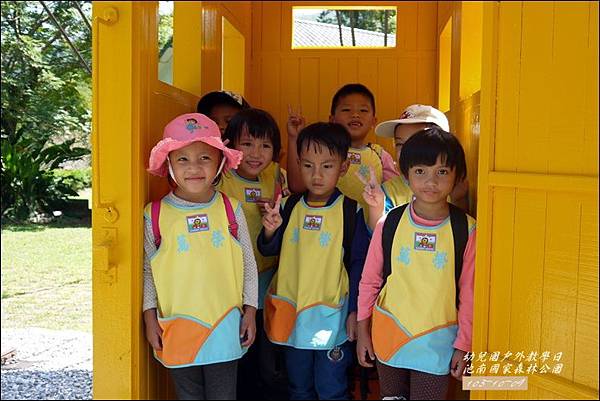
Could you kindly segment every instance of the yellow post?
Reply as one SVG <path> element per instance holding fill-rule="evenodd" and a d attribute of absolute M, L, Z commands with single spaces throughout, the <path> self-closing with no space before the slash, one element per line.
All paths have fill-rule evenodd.
<path fill-rule="evenodd" d="M 139 389 L 135 379 L 139 326 L 139 291 L 134 290 L 133 280 L 139 280 L 139 266 L 141 247 L 140 180 L 142 163 L 140 159 L 140 124 L 138 109 L 143 98 L 139 92 L 140 78 L 140 21 L 139 6 L 131 2 L 94 2 L 93 7 L 93 127 L 92 131 L 93 185 L 92 229 L 93 237 L 93 363 L 94 370 L 93 391 L 94 398 L 107 399 L 136 398 Z"/>

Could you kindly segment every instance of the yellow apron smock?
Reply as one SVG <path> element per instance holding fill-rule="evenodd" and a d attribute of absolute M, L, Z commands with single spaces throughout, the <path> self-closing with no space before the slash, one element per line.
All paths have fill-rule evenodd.
<path fill-rule="evenodd" d="M 356 177 L 355 173 L 359 172 L 366 180 L 370 180 L 370 167 L 373 167 L 377 181 L 381 185 L 383 178 L 383 167 L 381 157 L 383 149 L 379 144 L 369 144 L 360 149 L 356 148 L 350 148 L 348 152 L 349 168 L 345 175 L 339 178 L 337 186 L 345 195 L 352 199 L 356 200 L 363 209 L 365 216 L 365 221 L 368 221 L 368 206 L 364 200 L 362 195 L 365 185 Z"/>
<path fill-rule="evenodd" d="M 344 195 L 340 195 L 329 207 L 309 207 L 303 197 L 294 207 L 282 239 L 279 268 L 272 281 L 265 299 L 265 330 L 269 339 L 275 343 L 291 346 L 299 349 L 328 350 L 347 341 L 346 322 L 348 306 L 349 278 L 343 262 L 343 203 Z"/>
<path fill-rule="evenodd" d="M 234 169 L 224 174 L 223 174 L 219 189 L 229 196 L 240 200 L 248 226 L 250 236 L 257 265 L 259 276 L 258 309 L 264 308 L 264 298 L 269 284 L 273 276 L 278 260 L 277 256 L 265 257 L 257 250 L 257 239 L 262 228 L 262 218 L 259 207 L 257 203 L 260 198 L 267 198 L 272 199 L 274 194 L 278 163 L 272 161 L 259 175 L 256 181 L 249 180 L 240 176 Z M 280 168 L 280 173 L 283 179 L 283 188 L 288 188 L 285 184 L 286 180 L 286 174 L 285 170 Z"/>
<path fill-rule="evenodd" d="M 238 359 L 247 351 L 241 347 L 239 335 L 243 288 L 243 258 L 240 244 L 229 232 L 227 215 L 221 193 L 216 192 L 212 200 L 201 207 L 184 207 L 173 204 L 163 197 L 159 220 L 162 242 L 150 261 L 158 300 L 158 319 L 163 332 L 162 336 L 163 350 L 155 352 L 155 356 L 165 367 L 174 368 L 210 364 Z M 241 205 L 237 200 L 230 198 L 233 210 L 237 210 Z M 145 209 L 146 216 L 151 216 L 151 203 Z"/>
<path fill-rule="evenodd" d="M 458 328 L 457 321 L 454 252 L 454 241 L 449 217 L 438 226 L 432 227 L 417 225 L 413 220 L 408 208 L 403 214 L 396 229 L 392 247 L 391 264 L 391 273 L 379 295 L 373 313 L 372 336 L 374 350 L 380 362 L 393 367 L 404 368 L 440 375 L 448 374 Z M 473 229 L 475 220 L 467 215 L 469 232 Z"/>
<path fill-rule="evenodd" d="M 386 213 L 394 207 L 411 202 L 413 198 L 413 193 L 406 179 L 402 174 L 385 182 L 381 186 L 385 196 L 385 209 Z"/>

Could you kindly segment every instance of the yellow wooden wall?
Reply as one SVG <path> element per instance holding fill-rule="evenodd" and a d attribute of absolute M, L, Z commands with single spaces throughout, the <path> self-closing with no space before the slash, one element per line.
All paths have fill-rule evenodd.
<path fill-rule="evenodd" d="M 292 49 L 292 2 L 264 2 L 252 2 L 252 65 L 250 89 L 248 99 L 251 104 L 269 111 L 274 116 L 282 130 L 284 147 L 286 149 L 285 129 L 289 103 L 295 107 L 300 105 L 308 123 L 328 120 L 332 96 L 343 84 L 359 82 L 366 85 L 374 94 L 376 99 L 376 114 L 379 121 L 397 118 L 405 107 L 414 103 L 434 104 L 435 100 L 436 64 L 436 46 L 437 2 L 377 2 L 377 5 L 392 5 L 397 7 L 398 22 L 397 47 L 388 49 Z M 380 143 L 395 157 L 392 140 L 378 138 L 371 131 L 367 141 Z M 316 2 L 294 1 L 293 6 L 320 4 Z M 337 4 L 348 5 L 348 2 L 329 2 L 328 6 Z"/>
<path fill-rule="evenodd" d="M 563 352 L 564 369 L 560 375 L 538 374 L 529 377 L 529 392 L 493 392 L 473 394 L 477 398 L 598 398 L 598 2 L 495 2 L 484 4 L 483 65 L 481 99 L 481 133 L 479 157 L 478 220 L 474 345 L 477 350 L 500 351 L 538 351 Z"/>
<path fill-rule="evenodd" d="M 141 321 L 142 206 L 166 190 L 165 182 L 144 172 L 151 147 L 161 138 L 163 125 L 178 114 L 194 110 L 200 94 L 221 88 L 221 19 L 224 15 L 246 38 L 245 91 L 250 103 L 273 113 L 284 133 L 288 104 L 301 105 L 309 122 L 328 119 L 331 97 L 343 83 L 362 82 L 375 92 L 379 121 L 396 117 L 410 103 L 437 104 L 437 39 L 447 19 L 453 17 L 450 76 L 450 124 L 467 151 L 471 197 L 477 197 L 478 240 L 474 346 L 479 350 L 544 350 L 564 352 L 565 368 L 561 376 L 532 376 L 527 398 L 593 397 L 598 395 L 598 192 L 598 4 L 591 2 L 569 3 L 484 3 L 482 26 L 478 27 L 477 11 L 460 2 L 384 2 L 399 7 L 397 49 L 291 50 L 291 2 L 175 2 L 174 87 L 157 80 L 156 2 L 96 2 L 93 6 L 94 21 L 93 192 L 93 270 L 94 398 L 163 398 L 174 395 L 164 372 L 150 356 Z M 522 393 L 473 393 L 473 398 L 520 397 Z M 481 91 L 477 80 L 477 40 L 482 41 Z M 391 142 L 381 142 L 392 152 Z"/>

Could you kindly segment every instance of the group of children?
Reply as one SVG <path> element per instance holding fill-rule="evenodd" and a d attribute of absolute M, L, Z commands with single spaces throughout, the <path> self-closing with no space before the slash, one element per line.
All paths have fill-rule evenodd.
<path fill-rule="evenodd" d="M 172 190 L 168 195 L 145 206 L 144 315 L 146 335 L 157 359 L 170 371 L 179 399 L 282 399 L 349 399 L 348 371 L 356 359 L 364 368 L 376 364 L 383 399 L 445 399 L 450 374 L 460 380 L 465 368 L 465 354 L 471 350 L 475 240 L 475 221 L 463 211 L 467 208 L 466 155 L 456 137 L 450 134 L 446 116 L 431 106 L 412 105 L 398 119 L 376 124 L 374 95 L 362 84 L 347 84 L 333 96 L 329 121 L 306 125 L 301 113 L 290 110 L 288 121 L 287 173 L 277 164 L 282 150 L 279 128 L 270 113 L 251 107 L 241 96 L 227 91 L 211 92 L 199 100 L 197 112 L 179 116 L 166 125 L 162 140 L 152 149 L 148 172 L 168 178 Z M 376 144 L 364 142 L 373 127 L 377 135 L 394 138 L 400 174 L 392 156 Z"/>

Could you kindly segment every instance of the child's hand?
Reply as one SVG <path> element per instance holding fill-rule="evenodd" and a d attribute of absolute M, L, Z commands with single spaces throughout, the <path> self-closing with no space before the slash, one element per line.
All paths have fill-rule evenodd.
<path fill-rule="evenodd" d="M 294 111 L 291 105 L 288 105 L 288 115 L 287 128 L 288 136 L 292 138 L 297 138 L 299 132 L 304 128 L 305 124 L 305 119 L 302 115 L 302 110 L 300 105 L 297 111 Z"/>
<path fill-rule="evenodd" d="M 357 338 L 357 312 L 351 312 L 348 316 L 346 323 L 346 328 L 349 341 L 355 341 Z"/>
<path fill-rule="evenodd" d="M 240 338 L 242 347 L 248 347 L 253 344 L 256 336 L 256 308 L 248 305 L 244 305 L 244 312 L 240 328 Z"/>
<path fill-rule="evenodd" d="M 162 351 L 162 333 L 163 331 L 158 322 L 155 308 L 144 311 L 143 315 L 145 326 L 145 332 L 147 340 L 155 351 Z"/>
<path fill-rule="evenodd" d="M 466 352 L 461 350 L 455 349 L 451 362 L 450 369 L 451 375 L 456 379 L 462 381 L 462 377 L 464 373 L 467 363 L 465 359 Z"/>
<path fill-rule="evenodd" d="M 370 319 L 366 319 L 358 322 L 357 325 L 357 353 L 359 364 L 364 367 L 373 367 L 373 363 L 368 361 L 375 361 L 375 353 L 374 353 L 372 341 L 370 333 Z"/>
<path fill-rule="evenodd" d="M 373 209 L 377 210 L 381 209 L 383 212 L 384 206 L 384 194 L 378 181 L 377 180 L 373 167 L 371 165 L 370 170 L 370 176 L 368 180 L 361 174 L 356 170 L 355 174 L 364 185 L 363 198 L 370 208 L 370 212 Z"/>
<path fill-rule="evenodd" d="M 275 231 L 280 227 L 283 221 L 279 211 L 280 209 L 281 195 L 279 195 L 273 207 L 272 207 L 267 203 L 263 204 L 266 212 L 262 219 L 262 223 L 264 227 L 265 236 L 267 240 L 270 240 Z"/>

